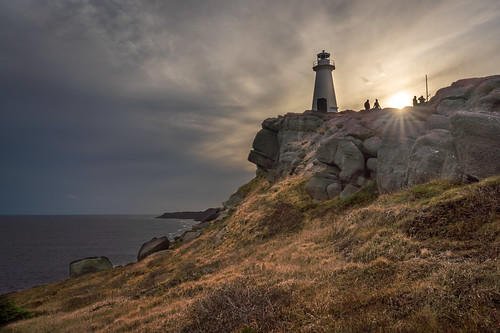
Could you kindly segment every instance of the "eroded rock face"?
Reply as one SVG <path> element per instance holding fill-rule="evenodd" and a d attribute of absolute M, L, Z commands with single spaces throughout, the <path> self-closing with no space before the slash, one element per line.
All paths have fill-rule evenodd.
<path fill-rule="evenodd" d="M 500 173 L 500 114 L 484 113 L 456 112 L 451 119 L 453 140 L 457 151 L 459 164 L 462 171 L 466 177 L 471 177 L 479 180 Z"/>
<path fill-rule="evenodd" d="M 338 196 L 347 197 L 357 192 L 369 179 L 376 182 L 380 193 L 386 193 L 435 179 L 478 180 L 500 173 L 500 75 L 488 77 L 460 80 L 438 91 L 431 101 L 424 106 L 408 107 L 402 110 L 394 109 L 373 110 L 356 112 L 349 110 L 337 113 L 327 113 L 307 111 L 302 114 L 291 114 L 267 119 L 262 123 L 263 130 L 257 134 L 249 160 L 257 165 L 257 173 L 272 182 L 294 174 L 310 174 L 311 178 L 306 187 L 307 193 L 316 200 L 325 200 Z"/>
<path fill-rule="evenodd" d="M 90 257 L 77 260 L 70 263 L 70 278 L 75 278 L 87 274 L 102 271 L 108 270 L 114 268 L 111 262 L 108 258 L 104 256 L 98 257 Z"/>
<path fill-rule="evenodd" d="M 279 150 L 278 137 L 276 132 L 267 128 L 263 128 L 262 130 L 258 132 L 256 136 L 252 145 L 253 149 L 250 153 L 248 158 L 250 162 L 251 162 L 266 170 L 275 167 L 278 155 Z"/>
<path fill-rule="evenodd" d="M 375 157 L 378 155 L 378 151 L 380 147 L 382 141 L 379 137 L 375 136 L 374 136 L 367 139 L 363 142 L 362 149 L 363 153 L 370 156 Z"/>
<path fill-rule="evenodd" d="M 355 144 L 348 140 L 344 140 L 339 143 L 340 144 L 334 157 L 334 161 L 335 165 L 339 167 L 341 171 L 339 175 L 339 179 L 343 182 L 347 183 L 356 182 L 359 176 L 365 176 L 365 161 L 363 155 L 360 151 Z"/>
<path fill-rule="evenodd" d="M 329 177 L 327 174 L 317 173 L 310 180 L 307 184 L 305 190 L 312 198 L 320 200 L 326 200 L 330 198 L 327 191 L 327 187 L 337 180 L 333 177 Z"/>
<path fill-rule="evenodd" d="M 167 236 L 164 236 L 159 238 L 155 237 L 142 245 L 137 257 L 137 260 L 140 261 L 150 255 L 156 252 L 167 250 L 169 247 L 170 242 Z"/>
<path fill-rule="evenodd" d="M 443 129 L 433 129 L 418 138 L 412 147 L 409 156 L 408 167 L 406 173 L 406 179 L 405 183 L 409 186 L 427 182 L 433 179 L 456 179 L 460 177 L 458 159 L 451 133 Z"/>
<path fill-rule="evenodd" d="M 377 177 L 376 181 L 378 188 L 381 193 L 386 193 L 403 188 L 409 161 L 409 154 L 413 145 L 416 141 L 412 138 L 400 137 L 396 138 L 384 137 L 378 153 L 377 162 Z"/>

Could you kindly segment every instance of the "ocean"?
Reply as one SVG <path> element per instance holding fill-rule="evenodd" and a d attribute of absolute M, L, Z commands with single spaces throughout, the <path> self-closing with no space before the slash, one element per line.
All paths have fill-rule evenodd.
<path fill-rule="evenodd" d="M 21 290 L 35 286 L 59 281 L 69 278 L 69 264 L 73 261 L 86 257 L 99 256 L 107 256 L 114 266 L 121 266 L 137 260 L 137 254 L 143 244 L 154 237 L 168 236 L 170 240 L 198 222 L 192 220 L 176 219 L 157 219 L 152 215 L 107 215 L 35 216 L 0 216 L 0 294 Z"/>

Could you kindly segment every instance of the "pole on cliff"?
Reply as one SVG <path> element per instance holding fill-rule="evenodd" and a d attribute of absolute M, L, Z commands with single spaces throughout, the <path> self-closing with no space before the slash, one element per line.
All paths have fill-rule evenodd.
<path fill-rule="evenodd" d="M 426 102 L 428 102 L 428 96 L 429 98 L 428 90 L 428 86 L 427 75 L 425 75 L 426 91 Z"/>

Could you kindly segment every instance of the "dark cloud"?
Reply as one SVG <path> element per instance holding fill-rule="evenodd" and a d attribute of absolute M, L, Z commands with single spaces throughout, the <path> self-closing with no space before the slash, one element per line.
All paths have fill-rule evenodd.
<path fill-rule="evenodd" d="M 340 109 L 359 109 L 366 98 L 379 98 L 381 103 L 400 90 L 421 95 L 424 75 L 429 74 L 431 88 L 444 86 L 459 78 L 495 74 L 500 47 L 496 40 L 500 27 L 500 9 L 496 0 L 380 1 L 166 1 L 20 1 L 0 3 L 0 148 L 0 213 L 80 213 L 159 212 L 163 210 L 196 209 L 217 205 L 240 185 L 252 177 L 254 167 L 245 160 L 253 138 L 263 119 L 288 112 L 301 112 L 310 107 L 314 77 L 311 67 L 315 54 L 323 49 L 331 51 L 337 64 L 334 78 Z"/>

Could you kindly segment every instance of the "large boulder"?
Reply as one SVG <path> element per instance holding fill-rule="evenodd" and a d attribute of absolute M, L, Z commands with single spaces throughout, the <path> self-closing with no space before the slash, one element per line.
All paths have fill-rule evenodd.
<path fill-rule="evenodd" d="M 268 128 L 264 128 L 258 132 L 254 140 L 252 145 L 253 149 L 248 156 L 248 160 L 253 163 L 265 169 L 270 169 L 274 167 L 279 155 L 279 148 L 277 132 L 273 131 Z M 273 124 L 269 119 L 268 124 Z"/>
<path fill-rule="evenodd" d="M 467 79 L 464 79 L 453 82 L 450 86 L 439 89 L 429 103 L 432 105 L 437 106 L 445 100 L 454 101 L 466 101 L 471 95 L 473 91 L 479 84 L 483 82 L 487 78 L 471 78 Z"/>
<path fill-rule="evenodd" d="M 339 179 L 344 182 L 356 182 L 358 177 L 365 175 L 365 161 L 363 155 L 354 143 L 349 140 L 340 140 L 339 145 L 334 157 L 334 162 L 341 170 L 339 175 Z"/>
<path fill-rule="evenodd" d="M 360 122 L 356 122 L 356 123 L 353 127 L 344 129 L 345 135 L 353 137 L 357 139 L 364 140 L 374 135 L 376 133 L 371 129 L 363 126 L 358 123 Z"/>
<path fill-rule="evenodd" d="M 431 99 L 430 104 L 435 107 L 438 114 L 450 116 L 459 111 L 480 109 L 489 112 L 500 112 L 500 75 L 495 75 L 486 77 L 478 78 L 465 79 L 454 82 L 450 86 L 438 90 L 435 96 Z"/>
<path fill-rule="evenodd" d="M 488 77 L 476 87 L 471 97 L 468 102 L 469 107 L 473 109 L 480 109 L 491 112 L 500 112 L 500 75 Z"/>
<path fill-rule="evenodd" d="M 383 138 L 381 146 L 378 153 L 377 164 L 377 186 L 380 193 L 388 193 L 403 188 L 409 159 L 409 153 L 415 141 L 414 139 L 402 137 L 396 138 L 392 138 L 388 136 Z"/>
<path fill-rule="evenodd" d="M 442 115 L 434 114 L 429 117 L 426 122 L 426 130 L 441 129 L 447 130 L 449 131 L 451 130 L 451 126 L 450 121 L 448 117 Z"/>
<path fill-rule="evenodd" d="M 316 151 L 316 158 L 321 162 L 328 164 L 334 164 L 334 158 L 337 151 L 340 140 L 339 138 L 333 137 L 328 139 L 321 142 L 317 150 Z"/>
<path fill-rule="evenodd" d="M 334 181 L 326 187 L 326 191 L 329 199 L 332 199 L 336 197 L 342 193 L 343 189 L 340 182 L 338 181 Z"/>
<path fill-rule="evenodd" d="M 433 129 L 417 139 L 410 152 L 405 184 L 411 186 L 429 181 L 433 179 L 460 179 L 458 160 L 450 131 L 442 129 Z"/>
<path fill-rule="evenodd" d="M 244 194 L 240 192 L 236 192 L 231 195 L 228 200 L 227 200 L 222 204 L 225 210 L 226 209 L 233 209 L 241 203 L 245 198 L 245 194 Z"/>
<path fill-rule="evenodd" d="M 279 170 L 281 175 L 285 176 L 291 174 L 293 174 L 302 161 L 305 156 L 305 151 L 296 151 L 292 150 L 290 151 L 286 151 L 284 154 L 280 155 L 279 162 Z"/>
<path fill-rule="evenodd" d="M 201 236 L 201 231 L 187 231 L 182 238 L 182 242 L 187 243 L 193 240 L 199 236 L 200 234 Z"/>
<path fill-rule="evenodd" d="M 211 221 L 217 218 L 219 213 L 221 209 L 219 208 L 209 208 L 206 210 L 198 216 L 195 220 L 196 221 L 204 222 Z"/>
<path fill-rule="evenodd" d="M 351 137 L 341 137 L 343 138 L 333 137 L 321 142 L 316 152 L 316 158 L 321 162 L 331 165 L 334 165 L 341 169 L 339 176 L 340 180 L 346 182 L 355 182 L 358 176 L 364 176 L 365 172 L 364 169 L 365 163 L 363 155 L 356 144 L 362 145 L 362 141 Z"/>
<path fill-rule="evenodd" d="M 266 169 L 270 169 L 274 167 L 275 163 L 275 161 L 268 158 L 262 154 L 257 151 L 253 150 L 249 152 L 248 161 L 251 162 L 262 168 Z"/>
<path fill-rule="evenodd" d="M 306 192 L 310 195 L 312 199 L 321 200 L 325 200 L 329 199 L 327 191 L 327 187 L 334 182 L 335 178 L 326 177 L 316 174 L 310 179 L 305 188 Z"/>
<path fill-rule="evenodd" d="M 283 123 L 283 130 L 288 131 L 292 130 L 302 132 L 312 132 L 317 131 L 318 128 L 323 124 L 324 120 L 322 117 L 325 116 L 316 112 L 312 113 L 310 112 L 308 113 L 291 115 L 284 118 Z"/>
<path fill-rule="evenodd" d="M 279 148 L 277 133 L 274 131 L 264 128 L 257 133 L 252 145 L 253 149 L 272 161 L 276 161 L 278 156 Z"/>
<path fill-rule="evenodd" d="M 378 162 L 377 158 L 375 158 L 371 157 L 373 158 L 368 158 L 366 162 L 366 168 L 371 180 L 375 182 L 376 182 L 377 178 Z"/>
<path fill-rule="evenodd" d="M 262 128 L 272 130 L 270 131 L 278 132 L 280 128 L 283 121 L 283 116 L 279 116 L 276 118 L 269 118 L 265 119 L 262 123 Z"/>
<path fill-rule="evenodd" d="M 340 199 L 344 199 L 353 195 L 360 191 L 360 188 L 350 184 L 347 184 L 345 188 L 340 194 Z"/>
<path fill-rule="evenodd" d="M 492 113 L 462 112 L 458 112 L 451 117 L 452 133 L 453 138 L 457 152 L 459 164 L 462 171 L 468 179 L 475 179 L 480 180 L 500 173 L 500 115 Z"/>
<path fill-rule="evenodd" d="M 75 278 L 86 274 L 98 272 L 108 270 L 114 268 L 111 262 L 108 258 L 104 256 L 98 257 L 89 257 L 77 260 L 70 263 L 70 278 Z"/>
<path fill-rule="evenodd" d="M 228 230 L 227 226 L 226 226 L 218 232 L 216 236 L 214 238 L 215 244 L 217 245 L 221 243 L 226 235 Z"/>
<path fill-rule="evenodd" d="M 362 152 L 372 157 L 376 157 L 382 141 L 379 137 L 375 136 L 374 136 L 367 139 L 363 142 L 362 148 Z"/>
<path fill-rule="evenodd" d="M 149 241 L 143 244 L 141 247 L 136 260 L 140 261 L 146 257 L 156 252 L 167 250 L 169 247 L 169 241 L 168 237 L 164 236 L 159 238 L 155 237 Z"/>
<path fill-rule="evenodd" d="M 460 99 L 443 99 L 437 106 L 436 112 L 438 115 L 449 116 L 455 113 L 459 110 L 461 110 L 465 109 L 467 100 L 466 99 L 462 99 L 458 98 Z"/>

